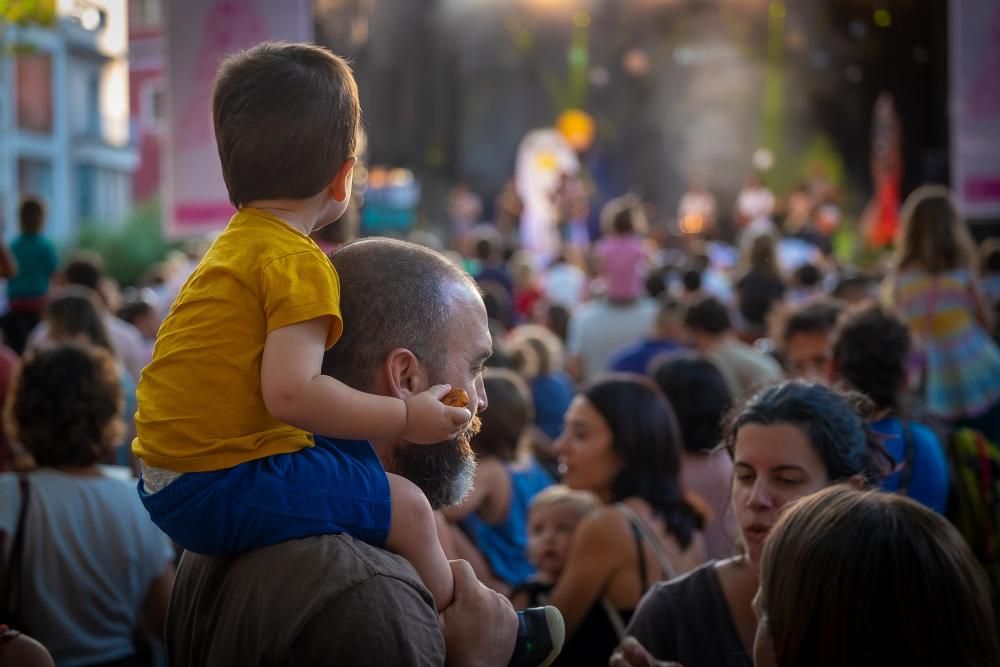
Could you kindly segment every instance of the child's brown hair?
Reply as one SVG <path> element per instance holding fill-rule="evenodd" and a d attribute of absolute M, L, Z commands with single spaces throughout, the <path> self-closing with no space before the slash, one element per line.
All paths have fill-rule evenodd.
<path fill-rule="evenodd" d="M 322 191 L 333 179 L 345 161 L 354 155 L 360 122 L 360 105 L 357 86 L 347 62 L 324 48 L 309 44 L 277 42 L 265 42 L 227 57 L 219 69 L 213 92 L 213 118 L 217 145 L 230 201 L 238 207 L 260 199 L 307 199 Z"/>

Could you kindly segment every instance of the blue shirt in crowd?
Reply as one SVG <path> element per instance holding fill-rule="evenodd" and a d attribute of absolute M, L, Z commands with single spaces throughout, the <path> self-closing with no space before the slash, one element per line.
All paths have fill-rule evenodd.
<path fill-rule="evenodd" d="M 911 443 L 914 448 L 912 459 L 912 470 L 906 495 L 939 513 L 943 513 L 948 497 L 950 485 L 948 461 L 944 449 L 935 433 L 925 425 L 908 420 Z M 901 420 L 893 416 L 871 423 L 871 429 L 885 439 L 881 442 L 898 465 L 906 460 L 906 445 L 902 436 L 903 431 Z M 902 472 L 898 470 L 885 479 L 880 486 L 884 491 L 895 492 L 900 488 Z"/>
<path fill-rule="evenodd" d="M 650 362 L 658 355 L 678 349 L 678 345 L 672 341 L 664 340 L 646 339 L 633 344 L 620 350 L 612 356 L 609 367 L 611 371 L 646 375 Z"/>
<path fill-rule="evenodd" d="M 534 458 L 529 458 L 524 462 L 505 465 L 511 480 L 510 506 L 506 519 L 496 524 L 489 524 L 474 512 L 462 520 L 462 527 L 483 554 L 496 576 L 514 587 L 528 579 L 536 572 L 527 558 L 527 519 L 529 506 L 535 495 L 555 482 Z"/>
<path fill-rule="evenodd" d="M 39 234 L 37 235 L 22 235 L 16 238 L 11 245 L 11 252 L 17 264 L 17 274 L 7 282 L 7 290 L 9 299 L 44 297 L 47 293 L 51 276 L 56 271 L 58 264 L 57 252 L 51 241 Z"/>
<path fill-rule="evenodd" d="M 535 423 L 549 438 L 556 439 L 562 432 L 564 416 L 574 395 L 574 389 L 573 384 L 569 376 L 562 372 L 555 372 L 550 374 L 537 376 L 531 383 L 531 389 L 535 413 Z"/>

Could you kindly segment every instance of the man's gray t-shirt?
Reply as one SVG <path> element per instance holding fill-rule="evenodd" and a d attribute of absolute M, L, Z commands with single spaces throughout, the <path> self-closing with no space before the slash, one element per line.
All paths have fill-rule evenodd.
<path fill-rule="evenodd" d="M 170 664 L 175 666 L 222 665 L 404 665 L 443 666 L 446 648 L 432 598 L 409 563 L 401 557 L 342 534 L 311 537 L 266 547 L 235 557 L 208 557 L 185 553 L 179 566 L 167 622 L 166 638 Z"/>

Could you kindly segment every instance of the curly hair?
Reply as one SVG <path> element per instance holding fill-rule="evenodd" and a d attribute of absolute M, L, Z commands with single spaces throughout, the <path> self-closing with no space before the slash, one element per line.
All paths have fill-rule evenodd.
<path fill-rule="evenodd" d="M 910 333 L 906 326 L 896 317 L 874 304 L 866 304 L 845 312 L 840 319 L 834 334 L 833 358 L 838 376 L 856 390 L 864 394 L 880 409 L 899 410 L 899 393 L 906 379 L 907 360 L 911 346 Z"/>
<path fill-rule="evenodd" d="M 42 349 L 25 360 L 11 387 L 5 413 L 7 429 L 12 440 L 20 443 L 40 466 L 82 466 L 94 464 L 104 458 L 124 433 L 124 425 L 121 419 L 123 404 L 121 383 L 114 360 L 108 351 L 75 344 L 62 344 Z"/>
<path fill-rule="evenodd" d="M 797 380 L 788 380 L 761 390 L 731 412 L 724 430 L 723 443 L 732 457 L 739 431 L 748 424 L 768 425 L 787 424 L 798 427 L 812 445 L 821 459 L 831 483 L 858 476 L 870 485 L 877 484 L 890 470 L 894 461 L 875 435 L 865 425 L 872 412 L 871 402 L 861 394 L 836 390 L 824 385 Z"/>

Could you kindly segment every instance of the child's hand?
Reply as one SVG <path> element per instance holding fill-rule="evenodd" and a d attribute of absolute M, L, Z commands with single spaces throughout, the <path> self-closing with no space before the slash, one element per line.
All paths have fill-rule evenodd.
<path fill-rule="evenodd" d="M 402 436 L 406 441 L 418 444 L 431 444 L 444 441 L 456 436 L 465 424 L 471 420 L 471 412 L 465 408 L 447 406 L 441 401 L 451 390 L 450 385 L 435 385 L 426 391 L 404 400 L 407 411 L 405 428 Z"/>

